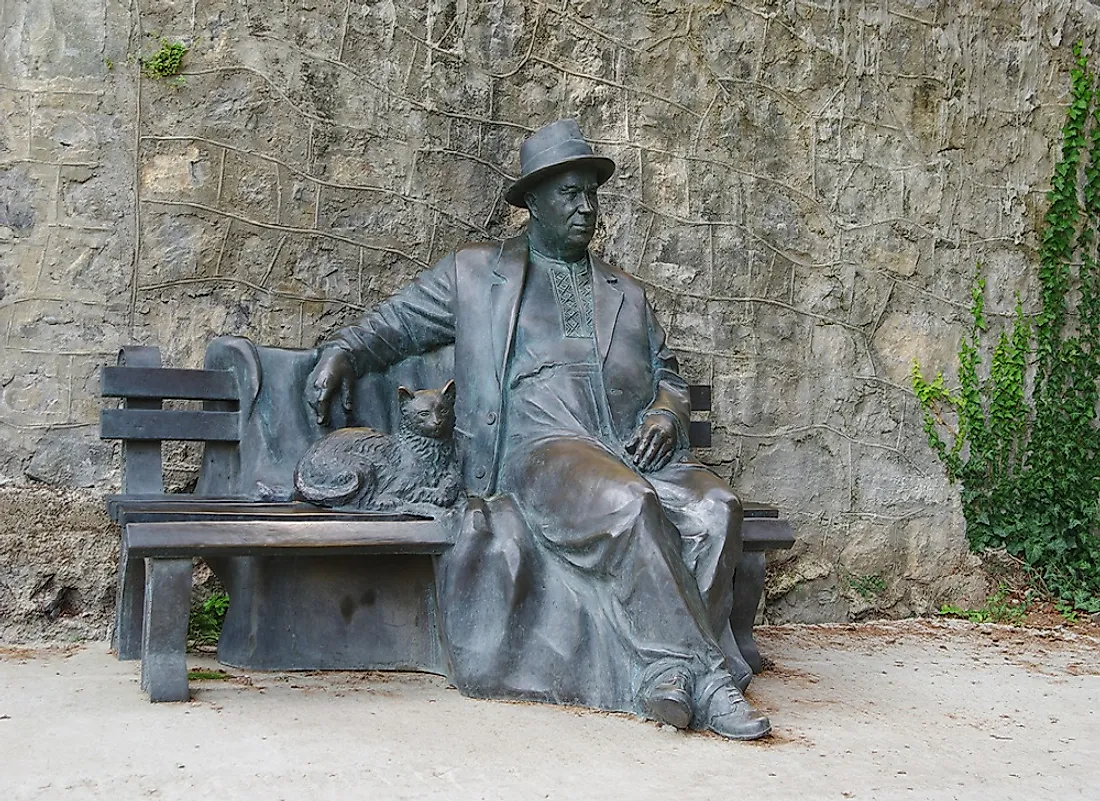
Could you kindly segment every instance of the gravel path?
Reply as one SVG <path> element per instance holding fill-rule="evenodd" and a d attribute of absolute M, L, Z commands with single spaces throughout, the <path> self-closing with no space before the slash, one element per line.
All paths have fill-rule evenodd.
<path fill-rule="evenodd" d="M 676 799 L 1030 799 L 1100 799 L 1100 640 L 1088 636 L 955 622 L 909 621 L 900 623 L 763 628 L 759 642 L 775 667 L 755 680 L 749 696 L 773 717 L 775 737 L 756 743 L 731 743 L 707 735 L 687 734 L 624 716 L 534 704 L 477 701 L 463 698 L 437 676 L 377 673 L 271 674 L 234 672 L 227 680 L 193 682 L 193 700 L 186 704 L 148 704 L 139 692 L 137 663 L 118 663 L 100 643 L 64 649 L 0 648 L 0 785 L 3 799 L 245 799 L 321 801 L 325 799 Z M 195 656 L 192 667 L 219 669 L 211 659 Z"/>

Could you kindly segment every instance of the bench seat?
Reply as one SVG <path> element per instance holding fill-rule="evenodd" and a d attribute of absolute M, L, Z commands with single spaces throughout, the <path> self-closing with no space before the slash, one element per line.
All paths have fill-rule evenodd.
<path fill-rule="evenodd" d="M 331 522 L 344 521 L 362 523 L 400 522 L 409 523 L 429 521 L 412 515 L 324 510 L 310 504 L 254 501 L 242 496 L 204 496 L 162 493 L 141 495 L 112 495 L 107 498 L 107 509 L 111 520 L 126 529 L 136 523 L 228 522 L 242 518 L 258 522 L 267 521 L 289 523 L 312 521 Z M 744 508 L 743 543 L 745 552 L 762 552 L 792 548 L 795 540 L 789 522 L 779 518 L 778 508 L 746 501 Z M 190 543 L 186 540 L 188 527 L 142 530 L 172 532 L 171 536 L 144 534 L 143 547 L 153 548 L 162 541 L 165 548 L 173 546 L 182 551 L 192 547 L 209 549 L 203 552 L 193 551 L 192 556 L 232 555 L 233 542 L 216 543 L 206 541 Z M 433 521 L 433 525 L 422 528 L 406 527 L 409 547 L 416 547 L 418 539 L 428 534 L 422 545 L 426 550 L 406 551 L 412 553 L 439 553 L 430 549 L 436 547 L 435 533 L 442 528 Z M 333 547 L 325 527 L 316 527 L 312 540 L 299 546 L 308 549 Z M 234 530 L 241 532 L 249 531 L 250 538 L 237 541 L 238 547 L 247 548 L 263 545 L 258 533 L 263 528 L 247 529 L 243 526 Z M 131 551 L 134 556 L 156 555 Z"/>
<path fill-rule="evenodd" d="M 122 530 L 121 550 L 126 556 L 127 585 L 124 601 L 131 605 L 131 614 L 126 618 L 130 631 L 119 633 L 120 658 L 129 643 L 140 642 L 136 655 L 141 657 L 141 684 L 153 701 L 182 701 L 190 698 L 185 657 L 193 556 L 211 560 L 230 556 L 323 557 L 404 555 L 437 556 L 452 545 L 450 530 L 436 520 L 416 516 L 322 511 L 304 504 L 251 504 L 237 500 L 175 501 L 168 496 L 163 500 L 115 501 L 114 508 Z"/>

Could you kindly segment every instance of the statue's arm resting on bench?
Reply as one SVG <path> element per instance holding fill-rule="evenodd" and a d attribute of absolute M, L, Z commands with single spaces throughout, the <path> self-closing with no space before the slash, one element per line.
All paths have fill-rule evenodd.
<path fill-rule="evenodd" d="M 318 361 L 306 385 L 307 404 L 316 412 L 319 424 L 327 424 L 329 406 L 337 395 L 341 396 L 345 409 L 351 408 L 351 389 L 357 377 L 369 372 L 383 370 L 409 356 L 421 354 L 455 341 L 455 255 L 451 253 L 354 325 L 342 329 L 322 345 Z"/>

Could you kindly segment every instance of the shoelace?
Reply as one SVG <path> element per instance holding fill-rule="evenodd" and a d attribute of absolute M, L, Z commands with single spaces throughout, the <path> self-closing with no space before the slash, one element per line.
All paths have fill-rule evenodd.
<path fill-rule="evenodd" d="M 675 671 L 667 675 L 665 679 L 659 682 L 659 684 L 666 684 L 676 688 L 685 692 L 689 692 L 689 685 L 691 678 L 686 672 L 680 671 Z"/>
<path fill-rule="evenodd" d="M 727 696 L 734 707 L 740 704 L 746 704 L 747 702 L 742 693 L 736 686 L 731 686 L 727 688 Z"/>
<path fill-rule="evenodd" d="M 712 685 L 702 696 L 702 702 L 705 708 L 713 702 L 714 697 L 724 692 L 730 704 L 732 712 L 738 705 L 747 704 L 747 701 L 732 679 L 732 677 L 728 677 L 716 685 Z"/>

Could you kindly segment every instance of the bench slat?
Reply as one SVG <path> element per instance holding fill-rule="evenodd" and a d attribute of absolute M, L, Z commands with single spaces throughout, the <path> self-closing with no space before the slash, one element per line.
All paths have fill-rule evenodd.
<path fill-rule="evenodd" d="M 101 410 L 100 423 L 100 438 L 130 440 L 239 441 L 238 412 L 117 409 Z"/>
<path fill-rule="evenodd" d="M 692 411 L 698 411 L 703 412 L 712 410 L 712 387 L 708 385 L 694 384 L 689 386 L 690 407 Z"/>
<path fill-rule="evenodd" d="M 192 505 L 198 503 L 207 503 L 224 501 L 237 502 L 245 502 L 249 500 L 246 496 L 223 496 L 193 495 L 181 493 L 129 493 L 113 494 L 106 497 L 108 517 L 117 522 L 118 511 L 130 508 L 151 508 L 161 503 L 176 503 Z"/>
<path fill-rule="evenodd" d="M 326 519 L 362 521 L 400 521 L 431 519 L 424 516 L 409 513 L 330 509 L 299 501 L 260 501 L 241 496 L 212 496 L 177 494 L 153 495 L 114 495 L 107 498 L 108 515 L 116 522 L 127 521 L 214 519 L 233 519 L 245 515 L 259 519 L 280 519 L 285 518 L 302 519 L 306 516 L 315 516 Z"/>
<path fill-rule="evenodd" d="M 711 423 L 708 421 L 690 421 L 688 434 L 689 436 L 689 443 L 692 448 L 707 448 L 711 446 Z"/>
<path fill-rule="evenodd" d="M 154 557 L 159 558 L 207 556 L 257 555 L 262 549 L 267 555 L 357 553 L 416 554 L 440 554 L 452 545 L 444 526 L 435 520 L 408 520 L 397 523 L 389 521 L 358 521 L 319 519 L 295 520 L 238 520 L 211 522 L 155 522 L 131 523 L 125 526 L 123 537 L 131 557 Z"/>
<path fill-rule="evenodd" d="M 123 508 L 118 511 L 118 522 L 123 525 L 147 522 L 188 522 L 251 521 L 298 521 L 311 520 L 382 523 L 392 524 L 423 521 L 433 519 L 423 516 L 393 513 L 370 513 L 324 509 L 307 505 L 247 504 L 223 505 L 216 508 L 204 508 L 200 506 L 172 506 L 153 508 Z"/>
<path fill-rule="evenodd" d="M 207 400 L 238 401 L 239 395 L 234 373 L 227 371 L 115 366 L 103 366 L 100 375 L 100 390 L 102 395 L 108 397 Z"/>
<path fill-rule="evenodd" d="M 743 504 L 744 519 L 769 518 L 779 518 L 779 511 L 777 508 L 758 503 L 745 501 Z"/>
<path fill-rule="evenodd" d="M 436 520 L 368 521 L 343 518 L 335 513 L 319 512 L 312 516 L 289 519 L 240 519 L 226 512 L 219 519 L 130 522 L 126 523 L 124 537 L 131 557 L 161 557 L 256 555 L 261 549 L 274 554 L 358 553 L 440 554 L 452 545 L 444 528 Z M 795 541 L 789 522 L 776 519 L 756 518 L 746 520 L 743 529 L 744 547 L 747 552 L 790 549 Z"/>
<path fill-rule="evenodd" d="M 772 518 L 748 518 L 744 520 L 742 532 L 744 551 L 749 552 L 755 552 L 773 550 L 786 550 L 792 548 L 795 542 L 793 531 L 788 521 Z"/>

